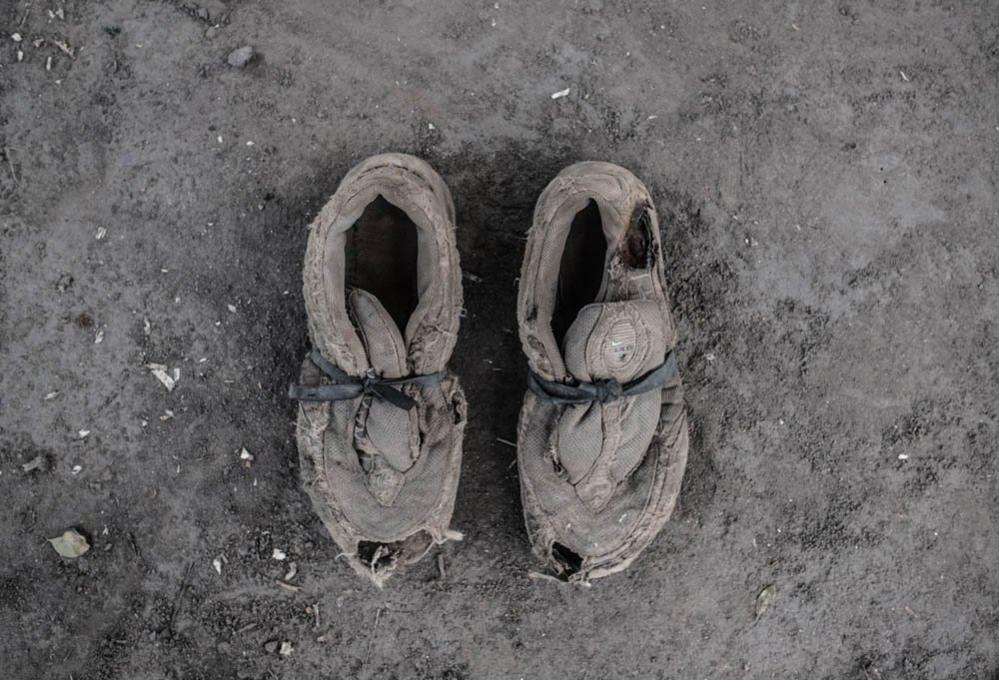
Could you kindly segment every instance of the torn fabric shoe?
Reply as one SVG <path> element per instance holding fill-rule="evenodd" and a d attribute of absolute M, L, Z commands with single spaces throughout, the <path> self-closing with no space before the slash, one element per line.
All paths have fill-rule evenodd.
<path fill-rule="evenodd" d="M 379 586 L 397 570 L 422 558 L 432 546 L 462 536 L 449 528 L 459 476 L 466 408 L 463 391 L 447 366 L 457 338 L 461 305 L 461 283 L 451 194 L 441 178 L 427 163 L 406 154 L 387 154 L 370 157 L 353 168 L 311 225 L 304 265 L 304 295 L 312 350 L 303 363 L 300 381 L 288 394 L 299 401 L 297 439 L 303 484 L 315 508 L 349 565 Z"/>
<path fill-rule="evenodd" d="M 659 227 L 655 209 L 646 187 L 626 169 L 608 163 L 584 162 L 565 168 L 547 187 L 537 203 L 523 263 L 518 298 L 519 333 L 530 366 L 529 386 L 520 415 L 518 434 L 518 461 L 525 519 L 533 550 L 555 576 L 570 581 L 586 581 L 623 570 L 645 549 L 670 517 L 678 495 L 687 458 L 688 434 L 682 384 L 675 355 L 676 331 L 669 308 Z"/>

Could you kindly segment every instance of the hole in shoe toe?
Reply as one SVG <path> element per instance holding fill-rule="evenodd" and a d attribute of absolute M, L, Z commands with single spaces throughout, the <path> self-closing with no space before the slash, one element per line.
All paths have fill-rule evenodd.
<path fill-rule="evenodd" d="M 551 558 L 557 568 L 559 569 L 558 576 L 566 579 L 574 574 L 579 572 L 582 568 L 583 558 L 577 553 L 560 543 L 554 542 L 551 548 Z"/>
<path fill-rule="evenodd" d="M 360 562 L 375 572 L 391 571 L 397 566 L 414 562 L 423 556 L 430 547 L 433 541 L 432 537 L 425 531 L 419 531 L 401 541 L 394 542 L 360 541 L 358 545 L 356 556 Z"/>

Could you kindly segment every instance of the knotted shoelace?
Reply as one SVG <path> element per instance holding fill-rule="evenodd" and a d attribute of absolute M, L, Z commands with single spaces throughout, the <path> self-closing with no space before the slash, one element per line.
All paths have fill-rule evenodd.
<path fill-rule="evenodd" d="M 619 399 L 633 396 L 661 388 L 679 374 L 675 354 L 671 351 L 660 366 L 634 380 L 623 384 L 613 379 L 596 381 L 591 383 L 577 382 L 570 384 L 547 380 L 530 370 L 528 378 L 528 388 L 542 400 L 555 404 L 563 405 L 580 404 L 594 402 L 607 403 Z"/>
<path fill-rule="evenodd" d="M 439 385 L 444 376 L 444 371 L 429 374 L 387 379 L 376 374 L 373 369 L 362 376 L 352 376 L 329 362 L 318 350 L 313 349 L 308 358 L 334 383 L 314 386 L 294 385 L 289 387 L 289 398 L 303 401 L 333 401 L 350 400 L 366 394 L 384 400 L 401 409 L 409 411 L 416 406 L 416 401 L 396 387 L 411 384 L 423 386 Z"/>

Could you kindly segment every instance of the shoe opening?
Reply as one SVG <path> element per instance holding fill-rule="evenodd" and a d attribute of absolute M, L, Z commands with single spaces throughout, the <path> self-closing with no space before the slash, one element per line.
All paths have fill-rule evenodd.
<path fill-rule="evenodd" d="M 556 575 L 560 578 L 566 580 L 573 575 L 579 572 L 582 568 L 583 558 L 577 553 L 560 543 L 554 542 L 551 547 L 551 561 L 556 570 Z"/>
<path fill-rule="evenodd" d="M 418 228 L 405 212 L 380 195 L 366 207 L 361 216 L 347 233 L 346 254 L 346 281 L 349 286 L 360 288 L 374 295 L 385 308 L 402 333 L 418 302 Z"/>
<path fill-rule="evenodd" d="M 598 207 L 591 199 L 585 208 L 576 215 L 571 225 L 561 257 L 557 288 L 556 302 L 552 318 L 552 332 L 560 346 L 566 333 L 582 307 L 595 301 L 603 282 L 606 265 L 607 244 Z"/>

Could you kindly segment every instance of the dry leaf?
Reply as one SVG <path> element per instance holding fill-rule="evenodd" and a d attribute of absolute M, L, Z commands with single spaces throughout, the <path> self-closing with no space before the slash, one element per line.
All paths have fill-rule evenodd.
<path fill-rule="evenodd" d="M 81 556 L 89 550 L 90 546 L 86 538 L 74 529 L 68 529 L 59 537 L 47 539 L 53 547 L 62 557 L 69 558 L 76 558 Z"/>
<path fill-rule="evenodd" d="M 774 602 L 776 597 L 776 589 L 775 585 L 771 584 L 764 587 L 758 594 L 756 598 L 755 609 L 755 616 L 758 618 L 764 614 L 771 606 Z"/>

